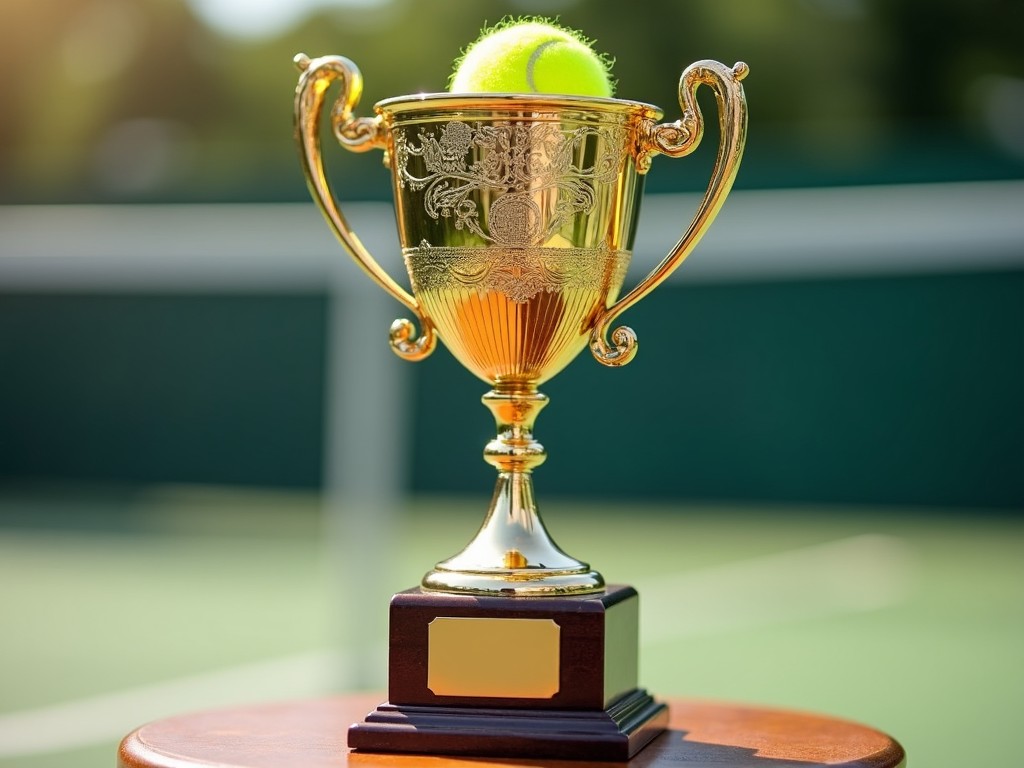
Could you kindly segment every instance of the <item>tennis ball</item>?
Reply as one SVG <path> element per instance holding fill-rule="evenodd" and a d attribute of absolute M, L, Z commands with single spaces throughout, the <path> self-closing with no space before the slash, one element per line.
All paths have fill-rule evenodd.
<path fill-rule="evenodd" d="M 458 61 L 448 89 L 454 93 L 489 92 L 516 93 L 542 93 L 611 98 L 613 91 L 609 70 L 612 62 L 608 57 L 595 53 L 588 41 L 578 33 L 543 19 L 529 19 L 524 21 L 506 20 L 493 27 L 483 29 L 480 38 L 469 46 Z"/>

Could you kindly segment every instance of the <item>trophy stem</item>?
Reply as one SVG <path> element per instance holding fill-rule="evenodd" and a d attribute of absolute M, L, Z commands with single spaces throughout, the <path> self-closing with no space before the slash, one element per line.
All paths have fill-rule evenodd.
<path fill-rule="evenodd" d="M 542 445 L 533 438 L 533 425 L 538 413 L 549 400 L 534 387 L 511 387 L 500 384 L 481 399 L 495 417 L 498 435 L 485 446 L 484 459 L 498 470 L 498 479 L 492 501 L 482 526 L 472 541 L 457 555 L 439 564 L 424 577 L 422 584 L 425 589 L 459 593 L 534 596 L 596 593 L 604 589 L 604 579 L 587 564 L 569 556 L 554 543 L 541 520 L 533 491 L 532 469 L 545 462 L 546 453 Z"/>

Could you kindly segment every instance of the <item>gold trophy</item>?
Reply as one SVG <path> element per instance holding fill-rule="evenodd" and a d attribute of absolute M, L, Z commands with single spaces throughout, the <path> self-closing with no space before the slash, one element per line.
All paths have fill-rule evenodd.
<path fill-rule="evenodd" d="M 391 602 L 388 700 L 349 730 L 349 745 L 358 750 L 626 761 L 666 727 L 668 710 L 637 685 L 638 597 L 632 587 L 606 586 L 600 573 L 562 551 L 552 540 L 538 515 L 531 472 L 545 460 L 545 450 L 533 437 L 534 420 L 548 399 L 537 390 L 588 346 L 600 364 L 626 365 L 637 352 L 637 336 L 625 325 L 608 332 L 616 318 L 656 288 L 690 253 L 721 207 L 737 173 L 745 138 L 746 108 L 741 82 L 749 68 L 704 60 L 687 67 L 678 83 L 682 119 L 665 124 L 657 107 L 627 100 L 520 94 L 418 94 L 377 102 L 374 117 L 355 117 L 363 77 L 352 61 L 336 55 L 312 59 L 300 54 L 294 60 L 301 72 L 295 99 L 296 134 L 310 191 L 336 235 L 363 270 L 416 318 L 396 320 L 389 333 L 393 351 L 412 362 L 430 355 L 439 336 L 463 365 L 493 388 L 482 397 L 497 422 L 497 435 L 484 449 L 484 459 L 498 470 L 497 486 L 480 531 L 461 552 L 437 564 L 416 588 L 395 595 Z M 631 256 L 644 177 L 655 154 L 682 157 L 698 147 L 704 128 L 695 92 L 704 84 L 716 95 L 721 136 L 710 184 L 691 222 L 667 258 L 617 302 Z M 391 173 L 400 242 L 413 293 L 409 293 L 380 267 L 345 221 L 328 181 L 321 156 L 320 124 L 328 90 L 336 81 L 341 88 L 329 115 L 336 140 L 353 152 L 381 149 Z"/>

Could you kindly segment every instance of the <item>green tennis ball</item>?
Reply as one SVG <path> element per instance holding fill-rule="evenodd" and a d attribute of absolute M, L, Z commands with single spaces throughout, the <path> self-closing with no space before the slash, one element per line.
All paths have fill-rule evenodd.
<path fill-rule="evenodd" d="M 596 54 L 587 40 L 578 33 L 541 19 L 518 21 L 507 21 L 483 30 L 480 38 L 469 46 L 458 62 L 450 82 L 449 90 L 454 93 L 492 92 L 509 93 L 541 93 L 610 98 L 614 91 L 609 72 L 611 61 L 608 57 Z"/>

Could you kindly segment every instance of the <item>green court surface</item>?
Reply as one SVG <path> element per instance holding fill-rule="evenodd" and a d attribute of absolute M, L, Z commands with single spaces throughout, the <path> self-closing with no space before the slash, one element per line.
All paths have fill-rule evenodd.
<path fill-rule="evenodd" d="M 484 500 L 412 500 L 386 515 L 391 527 L 367 530 L 364 518 L 325 525 L 322 502 L 314 496 L 160 488 L 140 493 L 63 497 L 5 493 L 0 501 L 0 767 L 113 766 L 118 737 L 144 721 L 184 711 L 255 701 L 322 695 L 352 687 L 383 687 L 385 606 L 376 596 L 412 586 L 427 567 L 462 546 L 480 522 Z M 744 701 L 825 712 L 875 725 L 903 742 L 912 766 L 1008 766 L 1021 764 L 1017 732 L 1024 696 L 1024 525 L 1014 517 L 943 511 L 889 509 L 598 505 L 546 500 L 545 520 L 561 546 L 600 569 L 609 581 L 633 583 L 642 592 L 642 683 L 658 694 Z"/>

